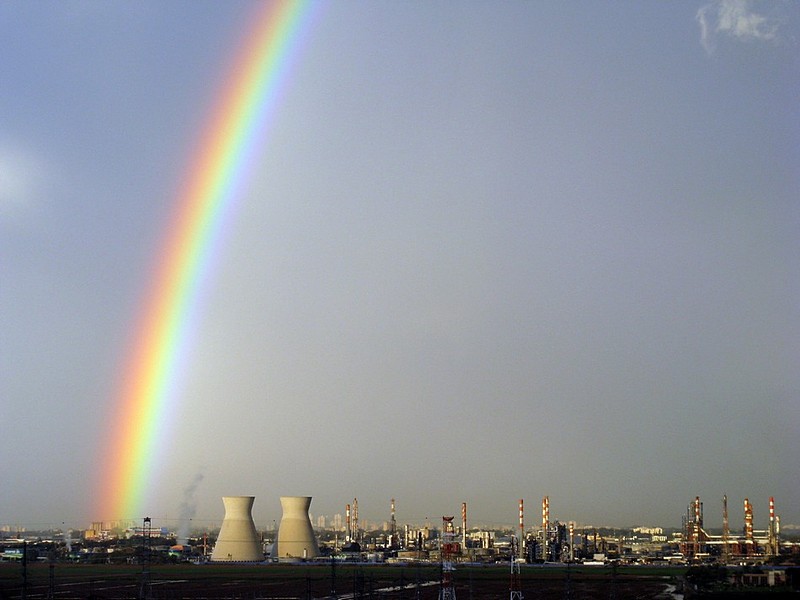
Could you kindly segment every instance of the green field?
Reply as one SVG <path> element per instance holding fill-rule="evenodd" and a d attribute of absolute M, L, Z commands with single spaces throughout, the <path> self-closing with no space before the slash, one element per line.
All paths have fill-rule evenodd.
<path fill-rule="evenodd" d="M 437 600 L 440 589 L 440 569 L 436 564 L 374 565 L 338 563 L 333 568 L 330 563 L 314 564 L 208 565 L 151 565 L 147 570 L 135 565 L 29 564 L 25 573 L 20 563 L 1 563 L 0 568 L 0 599 L 91 598 L 97 599 L 148 598 L 179 599 L 187 598 L 292 599 L 328 598 L 333 594 L 340 598 L 378 598 L 386 600 Z M 660 598 L 668 583 L 680 580 L 686 568 L 623 567 L 613 570 L 607 567 L 522 566 L 520 576 L 520 587 L 526 600 L 537 598 L 636 598 Z M 452 579 L 458 600 L 505 600 L 509 598 L 511 577 L 508 566 L 457 565 Z"/>

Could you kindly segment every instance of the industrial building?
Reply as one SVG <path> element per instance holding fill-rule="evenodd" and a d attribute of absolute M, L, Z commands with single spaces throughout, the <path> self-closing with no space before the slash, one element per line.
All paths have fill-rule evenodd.
<path fill-rule="evenodd" d="M 703 503 L 698 496 L 688 505 L 683 519 L 681 552 L 689 561 L 698 561 L 713 558 L 725 564 L 743 562 L 757 558 L 775 557 L 781 552 L 780 535 L 780 517 L 776 515 L 774 497 L 769 497 L 769 517 L 767 530 L 755 530 L 753 526 L 754 514 L 753 506 L 747 497 L 743 500 L 744 522 L 740 534 L 731 531 L 728 515 L 728 502 L 726 494 L 722 499 L 721 504 L 723 526 L 721 535 L 711 535 L 704 526 Z"/>
<path fill-rule="evenodd" d="M 211 555 L 211 562 L 260 562 L 264 560 L 264 552 L 252 516 L 252 508 L 255 498 L 251 496 L 229 496 L 222 499 L 225 510 L 225 514 L 216 543 Z"/>
<path fill-rule="evenodd" d="M 309 510 L 312 498 L 308 496 L 285 496 L 280 498 L 283 513 L 271 556 L 274 559 L 282 560 L 293 559 L 312 559 L 317 557 L 320 553 L 316 537 L 310 521 Z"/>
<path fill-rule="evenodd" d="M 444 552 L 448 563 L 473 562 L 493 563 L 514 557 L 526 563 L 562 563 L 579 562 L 601 564 L 611 561 L 630 563 L 656 563 L 754 565 L 764 563 L 778 564 L 783 559 L 800 563 L 800 546 L 795 535 L 783 540 L 774 498 L 769 498 L 769 510 L 762 513 L 762 520 L 768 521 L 766 529 L 755 528 L 754 507 L 748 498 L 743 500 L 744 518 L 741 526 L 730 526 L 727 496 L 721 499 L 722 529 L 709 529 L 704 520 L 704 506 L 698 495 L 690 502 L 679 526 L 665 530 L 656 526 L 627 529 L 597 528 L 551 517 L 550 496 L 541 499 L 541 521 L 525 526 L 523 499 L 518 500 L 518 526 L 485 528 L 468 526 L 467 503 L 461 502 L 461 521 L 452 518 L 440 527 L 425 518 L 425 525 L 398 523 L 394 497 L 388 505 L 387 519 L 380 525 L 360 518 L 358 497 L 344 505 L 344 516 L 316 517 L 318 523 L 329 523 L 329 528 L 313 529 L 309 512 L 312 498 L 308 496 L 282 496 L 280 501 L 283 512 L 279 526 L 275 520 L 271 529 L 257 529 L 252 516 L 254 496 L 228 496 L 223 498 L 225 513 L 218 534 L 207 528 L 180 552 L 172 552 L 171 557 L 177 560 L 228 562 L 292 561 L 334 557 L 357 561 L 442 561 Z M 75 561 L 98 562 L 117 562 L 137 559 L 134 540 L 152 536 L 167 550 L 176 543 L 165 528 L 155 529 L 146 536 L 137 525 L 110 531 L 107 523 L 94 523 L 82 536 L 86 543 L 72 554 Z M 4 559 L 14 560 L 11 552 Z"/>

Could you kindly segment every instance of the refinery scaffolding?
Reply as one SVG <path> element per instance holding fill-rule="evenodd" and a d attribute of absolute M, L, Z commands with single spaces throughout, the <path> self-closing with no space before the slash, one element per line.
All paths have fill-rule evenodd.
<path fill-rule="evenodd" d="M 392 550 L 396 550 L 399 546 L 398 539 L 397 526 L 395 510 L 395 499 L 391 497 L 390 510 L 390 517 L 389 546 Z"/>
<path fill-rule="evenodd" d="M 750 556 L 756 554 L 756 550 L 754 541 L 753 522 L 753 510 L 752 505 L 747 497 L 743 502 L 744 513 L 745 555 Z"/>
<path fill-rule="evenodd" d="M 721 535 L 713 534 L 705 529 L 703 514 L 703 505 L 698 495 L 687 507 L 686 512 L 682 519 L 682 531 L 680 545 L 680 553 L 691 563 L 698 563 L 716 560 L 724 564 L 761 557 L 771 557 L 780 554 L 780 518 L 775 513 L 774 497 L 769 497 L 769 522 L 766 530 L 754 530 L 753 506 L 747 497 L 743 501 L 744 527 L 740 534 L 733 533 L 730 526 L 727 495 L 722 496 L 722 526 Z"/>

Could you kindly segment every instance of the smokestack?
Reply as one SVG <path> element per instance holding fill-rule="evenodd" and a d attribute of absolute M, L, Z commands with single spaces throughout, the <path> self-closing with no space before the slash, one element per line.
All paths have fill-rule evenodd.
<path fill-rule="evenodd" d="M 779 552 L 778 533 L 778 526 L 775 512 L 774 497 L 769 497 L 769 520 L 768 533 L 769 553 L 776 556 Z"/>
<path fill-rule="evenodd" d="M 211 561 L 230 562 L 260 562 L 264 560 L 264 555 L 251 513 L 254 500 L 254 496 L 230 496 L 222 498 L 225 510 L 225 514 L 217 541 L 211 555 Z"/>
<path fill-rule="evenodd" d="M 729 560 L 729 523 L 727 503 L 727 495 L 723 495 L 723 534 L 722 532 L 723 540 L 723 562 L 727 564 Z"/>
<path fill-rule="evenodd" d="M 283 513 L 275 546 L 274 556 L 280 559 L 287 558 L 316 558 L 319 554 L 319 550 L 308 513 L 312 498 L 304 496 L 289 496 L 280 498 Z"/>
<path fill-rule="evenodd" d="M 353 505 L 353 528 L 354 536 L 358 541 L 359 533 L 359 521 L 358 502 L 357 498 L 354 498 Z"/>

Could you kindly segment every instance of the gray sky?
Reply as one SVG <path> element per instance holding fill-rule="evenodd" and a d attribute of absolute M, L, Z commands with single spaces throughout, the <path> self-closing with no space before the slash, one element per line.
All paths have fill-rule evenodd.
<path fill-rule="evenodd" d="M 220 522 L 223 495 L 253 494 L 258 526 L 280 518 L 279 495 L 313 495 L 312 514 L 333 515 L 358 496 L 361 519 L 386 519 L 394 496 L 400 522 L 435 520 L 468 502 L 471 522 L 516 522 L 517 499 L 525 498 L 530 523 L 537 522 L 542 495 L 550 495 L 552 518 L 593 524 L 678 526 L 688 501 L 700 494 L 709 526 L 721 524 L 721 496 L 728 494 L 733 527 L 741 526 L 743 497 L 754 503 L 756 528 L 766 527 L 767 499 L 773 494 L 784 525 L 800 524 L 799 443 L 800 153 L 800 3 L 718 2 L 326 2 L 294 67 L 263 156 L 219 252 L 182 386 L 174 402 L 147 512 L 159 523 L 175 523 L 188 500 L 197 523 Z M 5 458 L 0 464 L 0 524 L 87 526 L 121 365 L 176 190 L 252 7 L 248 2 L 84 2 L 0 3 L 0 429 Z"/>

